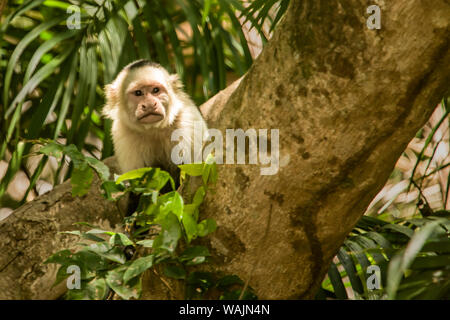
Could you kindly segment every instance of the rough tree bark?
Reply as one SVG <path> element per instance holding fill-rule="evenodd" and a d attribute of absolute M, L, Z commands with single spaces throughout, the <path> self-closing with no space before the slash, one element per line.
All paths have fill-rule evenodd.
<path fill-rule="evenodd" d="M 50 192 L 20 207 L 4 220 L 0 221 L 0 300 L 7 299 L 58 299 L 67 289 L 64 281 L 55 287 L 52 286 L 56 278 L 57 266 L 53 264 L 46 265 L 42 263 L 55 252 L 68 248 L 75 248 L 79 238 L 75 236 L 57 233 L 63 231 L 68 231 L 76 229 L 73 224 L 77 222 L 85 222 L 102 227 L 106 230 L 120 230 L 120 225 L 123 221 L 124 203 L 120 207 L 113 203 L 105 200 L 100 193 L 100 181 L 96 178 L 93 183 L 89 194 L 83 197 L 72 197 L 70 181 L 56 187 Z M 117 172 L 117 165 L 111 157 L 106 163 L 112 170 Z"/>
<path fill-rule="evenodd" d="M 328 268 L 329 263 L 346 236 L 364 212 L 371 199 L 384 184 L 399 156 L 416 132 L 428 118 L 450 83 L 450 55 L 448 35 L 450 31 L 450 4 L 447 0 L 379 2 L 382 22 L 380 31 L 366 28 L 366 0 L 343 0 L 333 3 L 322 0 L 293 1 L 274 35 L 245 77 L 202 108 L 211 128 L 280 129 L 280 171 L 273 176 L 261 176 L 259 167 L 254 165 L 221 165 L 216 192 L 220 197 L 208 194 L 202 213 L 218 221 L 219 229 L 207 239 L 213 255 L 213 269 L 238 275 L 249 283 L 262 299 L 312 298 Z M 0 292 L 3 298 L 51 298 L 51 294 L 39 296 L 39 289 L 30 295 L 30 286 L 46 291 L 45 281 L 22 282 L 9 289 L 19 279 L 27 278 L 42 279 L 48 277 L 48 267 L 36 266 L 47 252 L 53 252 L 69 242 L 58 243 L 51 231 L 67 228 L 60 221 L 81 221 L 86 207 L 74 210 L 69 218 L 65 208 L 52 207 L 54 211 L 40 210 L 39 216 L 52 215 L 54 228 L 27 220 L 23 207 L 0 223 L 0 233 L 8 237 L 0 236 Z M 28 234 L 28 239 L 22 241 L 10 234 L 28 221 L 21 234 Z M 25 250 L 36 267 L 31 270 L 23 255 L 15 257 L 12 252 Z M 47 246 L 44 252 L 26 249 L 31 242 L 41 241 L 40 247 Z M 83 202 L 104 206 L 104 201 L 90 195 Z M 108 218 L 105 211 L 96 211 L 93 219 Z M 26 205 L 29 210 L 41 205 L 38 200 Z M 45 235 L 35 231 L 47 227 Z"/>

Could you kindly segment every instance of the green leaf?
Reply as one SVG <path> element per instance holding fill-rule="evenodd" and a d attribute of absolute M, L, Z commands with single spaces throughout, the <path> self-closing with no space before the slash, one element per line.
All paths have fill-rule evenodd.
<path fill-rule="evenodd" d="M 127 282 L 133 278 L 139 275 L 145 271 L 153 266 L 154 259 L 154 255 L 147 255 L 149 256 L 142 257 L 135 260 L 134 260 L 125 272 L 123 278 L 125 282 Z"/>
<path fill-rule="evenodd" d="M 146 185 L 147 188 L 159 191 L 160 190 L 166 185 L 169 180 L 170 182 L 173 190 L 175 189 L 175 185 L 173 180 L 169 173 L 164 171 L 159 171 L 161 170 L 157 169 L 157 174 L 154 174 L 150 180 Z"/>
<path fill-rule="evenodd" d="M 95 243 L 83 248 L 83 250 L 86 250 L 94 253 L 104 258 L 117 263 L 123 264 L 126 262 L 126 258 L 124 254 L 120 249 L 116 247 L 112 248 L 109 244 L 102 242 L 100 243 Z"/>
<path fill-rule="evenodd" d="M 244 282 L 236 275 L 226 275 L 218 280 L 216 286 L 222 291 L 233 285 L 244 285 Z"/>
<path fill-rule="evenodd" d="M 72 96 L 76 78 L 77 74 L 77 68 L 76 68 L 78 61 L 78 51 L 73 56 L 72 60 L 70 64 L 70 73 L 67 81 L 67 85 L 64 92 L 58 117 L 53 135 L 53 140 L 58 138 L 63 125 L 67 115 Z"/>
<path fill-rule="evenodd" d="M 164 268 L 163 272 L 165 276 L 176 279 L 185 279 L 186 277 L 186 271 L 182 268 L 178 266 L 174 265 L 169 265 Z"/>
<path fill-rule="evenodd" d="M 427 239 L 431 236 L 435 228 L 439 226 L 440 221 L 436 220 L 427 224 L 421 228 L 416 230 L 416 231 L 409 242 L 405 250 L 401 250 L 397 255 L 393 257 L 389 264 L 387 278 L 387 286 L 386 290 L 389 298 L 394 299 L 396 295 L 398 287 L 400 283 L 405 271 L 410 267 L 418 253 L 419 253 Z"/>
<path fill-rule="evenodd" d="M 74 144 L 69 144 L 71 145 L 65 146 L 63 148 L 63 152 L 68 156 L 69 156 L 73 164 L 75 169 L 81 170 L 85 171 L 87 167 L 88 169 L 88 164 L 86 158 L 78 149 Z"/>
<path fill-rule="evenodd" d="M 154 240 L 142 240 L 135 243 L 139 245 L 140 245 L 144 247 L 151 248 L 153 247 Z"/>
<path fill-rule="evenodd" d="M 450 255 L 442 255 L 440 256 L 435 256 L 417 257 L 411 265 L 410 268 L 413 269 L 435 269 L 444 268 L 448 266 L 450 266 Z"/>
<path fill-rule="evenodd" d="M 168 213 L 162 222 L 161 226 L 162 230 L 156 239 L 155 239 L 153 247 L 156 249 L 164 249 L 168 251 L 168 252 L 172 254 L 174 253 L 181 235 L 181 230 L 179 222 L 177 217 L 173 213 Z"/>
<path fill-rule="evenodd" d="M 80 250 L 72 256 L 74 263 L 80 266 L 82 272 L 89 272 L 93 271 L 94 272 L 109 269 L 110 265 L 109 261 L 107 259 L 87 250 Z"/>
<path fill-rule="evenodd" d="M 62 157 L 64 146 L 58 143 L 54 142 L 50 142 L 44 145 L 45 146 L 40 147 L 39 152 L 48 156 L 53 156 L 59 159 Z"/>
<path fill-rule="evenodd" d="M 70 250 L 66 249 L 67 250 L 62 250 L 57 252 L 44 261 L 44 264 L 53 263 L 64 265 L 66 264 L 70 264 L 72 260 L 71 256 L 72 254 L 72 252 Z"/>
<path fill-rule="evenodd" d="M 198 236 L 198 228 L 197 223 L 193 216 L 189 214 L 185 211 L 182 218 L 182 222 L 187 238 L 187 242 L 189 243 Z"/>
<path fill-rule="evenodd" d="M 134 244 L 125 234 L 121 233 L 116 233 L 111 237 L 109 242 L 111 246 L 117 245 L 121 246 L 125 246 L 134 245 Z"/>
<path fill-rule="evenodd" d="M 211 166 L 206 164 L 205 163 L 202 174 L 202 178 L 204 185 L 207 185 L 208 183 L 211 171 Z"/>
<path fill-rule="evenodd" d="M 335 293 L 337 297 L 337 299 L 348 299 L 347 292 L 346 294 L 345 286 L 343 282 L 339 272 L 335 264 L 333 263 L 332 263 L 329 268 L 328 275 L 332 284 Z"/>
<path fill-rule="evenodd" d="M 401 225 L 395 224 L 387 224 L 382 227 L 383 230 L 389 229 L 403 234 L 410 238 L 413 236 L 414 232 L 413 230 L 407 227 Z"/>
<path fill-rule="evenodd" d="M 59 66 L 69 55 L 72 51 L 73 47 L 72 45 L 66 48 L 64 52 L 53 59 L 47 64 L 40 68 L 28 82 L 24 84 L 24 85 L 14 99 L 5 113 L 5 117 L 9 117 L 16 107 L 16 105 L 18 109 L 24 100 L 27 95 L 31 92 L 44 80 L 53 73 Z M 12 120 L 10 126 L 15 125 Z"/>
<path fill-rule="evenodd" d="M 422 251 L 426 251 L 440 253 L 450 253 L 450 239 L 446 238 L 445 239 L 435 240 L 427 242 L 424 246 L 422 250 Z"/>
<path fill-rule="evenodd" d="M 345 250 L 341 247 L 337 255 L 338 258 L 344 268 L 347 275 L 348 276 L 352 286 L 353 290 L 357 291 L 360 295 L 364 293 L 364 289 L 360 279 L 358 278 L 357 271 L 352 259 Z"/>
<path fill-rule="evenodd" d="M 181 196 L 178 192 L 174 191 L 167 194 L 168 195 L 167 197 L 163 196 L 159 198 L 162 202 L 160 206 L 160 214 L 157 219 L 164 217 L 170 212 L 176 215 L 179 220 L 181 220 L 183 215 L 183 209 L 184 205 L 183 200 Z"/>
<path fill-rule="evenodd" d="M 179 165 L 178 167 L 184 172 L 190 176 L 200 176 L 203 174 L 203 170 L 204 164 L 202 163 L 193 163 L 191 164 L 187 164 Z"/>
<path fill-rule="evenodd" d="M 46 30 L 58 24 L 66 18 L 64 17 L 57 17 L 41 24 L 36 27 L 25 35 L 23 39 L 17 44 L 9 60 L 5 75 L 4 81 L 3 96 L 3 104 L 5 108 L 8 104 L 8 94 L 10 87 L 12 75 L 14 68 L 18 63 L 19 59 L 21 55 L 30 43 L 34 40 L 40 35 L 42 31 Z"/>
<path fill-rule="evenodd" d="M 118 184 L 124 181 L 129 180 L 134 180 L 142 178 L 145 174 L 155 169 L 151 168 L 138 168 L 140 169 L 133 170 L 128 172 L 121 175 L 117 178 L 116 183 Z"/>
<path fill-rule="evenodd" d="M 86 157 L 85 159 L 90 166 L 96 171 L 102 181 L 106 181 L 109 179 L 110 175 L 110 171 L 108 166 L 107 166 L 101 161 L 91 157 Z"/>
<path fill-rule="evenodd" d="M 206 192 L 205 193 L 205 188 L 202 186 L 200 186 L 197 190 L 194 196 L 193 200 L 193 204 L 197 206 L 201 205 L 202 201 L 203 202 Z"/>
<path fill-rule="evenodd" d="M 99 242 L 101 242 L 105 241 L 104 239 L 96 236 L 92 234 L 86 233 L 81 233 L 82 237 L 88 240 Z"/>
<path fill-rule="evenodd" d="M 88 193 L 89 190 L 93 180 L 93 170 L 89 167 L 85 168 L 87 169 L 82 170 L 75 168 L 73 169 L 71 178 L 72 192 L 72 196 L 76 197 L 77 196 L 83 196 Z"/>
<path fill-rule="evenodd" d="M 139 277 L 134 278 L 128 282 L 123 281 L 124 274 L 129 267 L 125 265 L 112 270 L 107 273 L 106 278 L 106 282 L 111 289 L 116 293 L 123 299 L 128 300 L 132 298 L 139 299 L 142 289 L 141 278 Z"/>
<path fill-rule="evenodd" d="M 207 248 L 203 246 L 194 246 L 187 248 L 179 257 L 180 262 L 186 263 L 186 265 L 196 265 L 205 262 L 206 258 L 206 257 L 210 256 L 210 254 Z"/>
<path fill-rule="evenodd" d="M 104 181 L 101 186 L 104 192 L 104 196 L 109 200 L 111 201 L 115 201 L 119 199 L 122 194 L 123 196 L 125 188 L 122 184 L 117 184 L 113 181 Z"/>
<path fill-rule="evenodd" d="M 25 73 L 24 78 L 24 83 L 27 82 L 39 63 L 43 55 L 51 49 L 60 42 L 64 40 L 74 36 L 79 33 L 79 30 L 69 30 L 64 32 L 56 34 L 53 38 L 44 42 L 34 53 L 30 60 Z"/>
<path fill-rule="evenodd" d="M 204 6 L 202 12 L 202 26 L 204 26 L 209 15 L 212 0 L 205 0 L 204 2 Z"/>
<path fill-rule="evenodd" d="M 112 236 L 116 233 L 115 232 L 103 230 L 90 225 L 88 226 L 95 228 L 93 229 L 92 229 L 86 232 L 86 233 L 91 234 L 106 234 Z"/>
<path fill-rule="evenodd" d="M 86 290 L 88 291 L 88 295 L 91 299 L 96 300 L 102 300 L 106 298 L 109 291 L 109 289 L 106 280 L 103 278 L 96 278 L 87 284 Z"/>
<path fill-rule="evenodd" d="M 217 229 L 217 226 L 216 221 L 210 218 L 206 218 L 208 219 L 203 220 L 198 224 L 197 228 L 198 232 L 198 236 L 203 237 L 213 232 Z"/>

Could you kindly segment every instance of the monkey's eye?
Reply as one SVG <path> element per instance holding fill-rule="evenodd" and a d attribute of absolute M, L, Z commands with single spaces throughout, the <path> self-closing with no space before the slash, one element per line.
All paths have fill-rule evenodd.
<path fill-rule="evenodd" d="M 157 87 L 154 87 L 152 91 L 153 94 L 155 94 L 159 92 L 161 90 Z"/>
<path fill-rule="evenodd" d="M 137 96 L 142 96 L 142 91 L 141 90 L 137 90 L 133 93 Z"/>

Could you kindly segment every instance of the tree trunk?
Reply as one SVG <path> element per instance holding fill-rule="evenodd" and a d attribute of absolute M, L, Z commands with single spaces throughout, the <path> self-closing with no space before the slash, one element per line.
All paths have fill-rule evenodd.
<path fill-rule="evenodd" d="M 224 165 L 219 172 L 219 181 L 216 192 L 221 197 L 209 196 L 203 211 L 218 222 L 219 228 L 210 238 L 216 269 L 235 274 L 248 281 L 261 299 L 288 299 L 313 298 L 336 252 L 372 199 L 385 183 L 402 151 L 429 117 L 450 83 L 450 52 L 449 47 L 450 21 L 450 6 L 448 1 L 387 1 L 381 7 L 381 30 L 369 30 L 366 25 L 366 1 L 351 0 L 334 2 L 320 0 L 292 1 L 283 21 L 251 69 L 219 113 L 207 114 L 209 126 L 223 131 L 228 128 L 280 129 L 280 171 L 274 175 L 260 175 L 260 167 L 253 165 Z"/>
<path fill-rule="evenodd" d="M 366 1 L 343 0 L 336 3 L 320 0 L 292 0 L 286 14 L 272 38 L 245 77 L 201 107 L 210 127 L 223 131 L 227 128 L 279 129 L 280 144 L 280 168 L 276 175 L 261 175 L 258 165 L 221 165 L 215 193 L 209 193 L 201 213 L 217 220 L 219 228 L 207 240 L 212 253 L 214 269 L 236 274 L 254 288 L 260 299 L 286 299 L 313 298 L 328 268 L 332 258 L 373 197 L 385 183 L 399 156 L 413 136 L 428 118 L 450 83 L 450 55 L 448 35 L 450 31 L 450 6 L 446 0 L 384 2 L 381 6 L 381 30 L 369 30 L 366 25 Z M 60 292 L 51 291 L 49 286 L 55 275 L 49 266 L 42 266 L 41 262 L 52 253 L 74 243 L 74 238 L 55 236 L 55 231 L 67 230 L 73 222 L 81 221 L 118 223 L 120 215 L 95 192 L 82 199 L 72 199 L 66 184 L 48 194 L 20 208 L 0 224 L 0 245 L 0 298 L 56 298 Z M 143 297 L 156 297 L 146 292 Z"/>

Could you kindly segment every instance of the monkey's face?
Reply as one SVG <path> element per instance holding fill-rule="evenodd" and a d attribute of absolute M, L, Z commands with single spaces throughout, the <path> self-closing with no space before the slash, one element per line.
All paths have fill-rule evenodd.
<path fill-rule="evenodd" d="M 123 103 L 122 105 L 127 107 L 125 111 L 132 122 L 138 125 L 143 125 L 146 127 L 149 125 L 155 125 L 163 122 L 167 115 L 170 102 L 170 87 L 167 81 L 167 76 L 162 70 L 151 67 L 145 67 L 130 72 L 124 80 L 122 91 Z"/>

